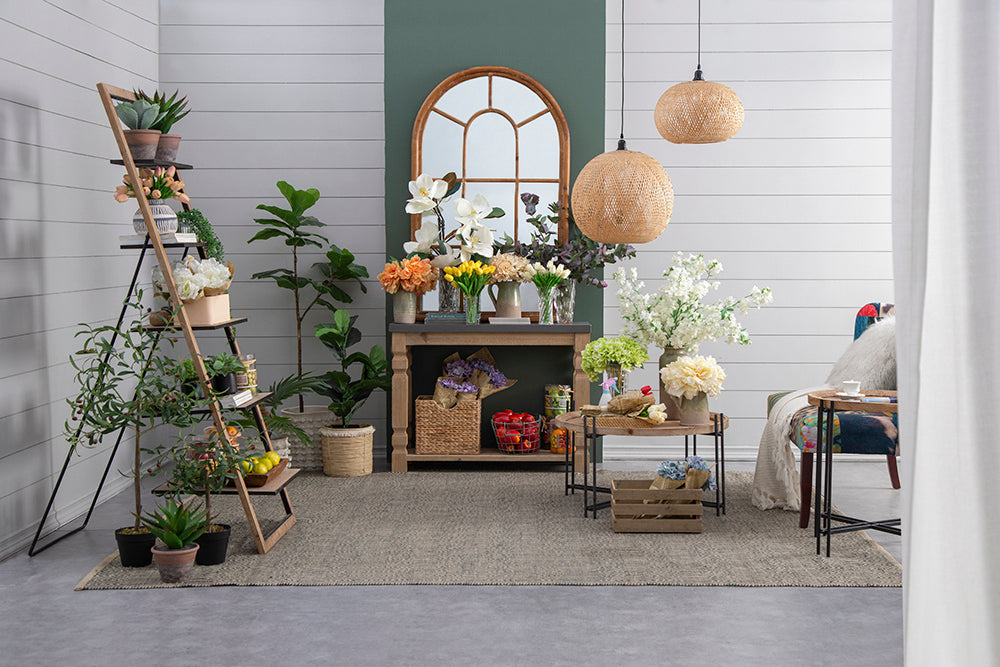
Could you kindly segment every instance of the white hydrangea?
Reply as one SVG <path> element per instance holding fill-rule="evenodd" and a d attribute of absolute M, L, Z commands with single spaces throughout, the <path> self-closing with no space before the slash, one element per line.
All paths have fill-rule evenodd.
<path fill-rule="evenodd" d="M 223 288 L 229 283 L 231 276 L 228 266 L 213 258 L 209 258 L 200 261 L 192 256 L 174 263 L 172 271 L 179 298 L 184 301 L 194 300 L 202 296 L 202 290 L 206 288 Z M 152 281 L 159 289 L 164 289 L 162 272 L 157 265 L 151 272 Z"/>
<path fill-rule="evenodd" d="M 614 275 L 620 287 L 618 293 L 620 308 L 625 324 L 623 335 L 632 337 L 644 345 L 654 344 L 658 347 L 683 349 L 695 352 L 700 342 L 722 339 L 742 345 L 750 344 L 750 338 L 744 327 L 735 320 L 735 313 L 746 314 L 751 307 L 758 308 L 772 300 L 771 289 L 754 286 L 750 293 L 739 299 L 729 297 L 711 304 L 701 303 L 708 292 L 719 288 L 720 282 L 711 279 L 723 270 L 719 260 L 706 260 L 703 255 L 688 255 L 678 252 L 669 268 L 663 274 L 667 281 L 653 294 L 644 293 L 644 283 L 639 280 L 635 267 L 627 271 L 619 269 Z"/>

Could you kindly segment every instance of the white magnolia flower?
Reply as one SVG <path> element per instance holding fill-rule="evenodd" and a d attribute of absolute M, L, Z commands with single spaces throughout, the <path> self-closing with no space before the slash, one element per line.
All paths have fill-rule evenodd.
<path fill-rule="evenodd" d="M 416 230 L 414 235 L 416 240 L 403 243 L 403 249 L 408 255 L 415 252 L 425 254 L 431 254 L 432 250 L 432 245 L 436 242 L 438 234 L 438 227 L 435 221 L 430 219 L 423 220 L 420 228 Z"/>
<path fill-rule="evenodd" d="M 491 257 L 493 253 L 493 234 L 491 229 L 477 221 L 463 225 L 458 234 L 461 244 L 460 253 L 462 261 L 468 261 L 474 255 L 479 255 L 483 257 Z"/>
<path fill-rule="evenodd" d="M 487 217 L 492 211 L 492 207 L 482 194 L 476 194 L 471 201 L 464 199 L 460 199 L 455 203 L 456 217 L 456 221 L 465 226 L 479 223 L 483 219 Z"/>
<path fill-rule="evenodd" d="M 461 260 L 459 249 L 449 248 L 446 254 L 437 255 L 431 258 L 431 265 L 439 269 L 442 269 L 446 267 L 459 265 Z"/>
<path fill-rule="evenodd" d="M 442 180 L 435 180 L 428 174 L 422 174 L 414 181 L 410 181 L 408 187 L 413 198 L 407 201 L 405 209 L 407 213 L 413 214 L 422 213 L 434 209 L 447 192 L 448 188 L 447 182 Z"/>

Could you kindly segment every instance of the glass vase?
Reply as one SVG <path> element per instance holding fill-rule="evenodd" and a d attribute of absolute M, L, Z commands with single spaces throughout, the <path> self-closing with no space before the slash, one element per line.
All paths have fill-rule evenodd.
<path fill-rule="evenodd" d="M 461 291 L 451 282 L 442 279 L 438 281 L 439 297 L 439 303 L 438 308 L 439 312 L 456 313 L 461 312 Z"/>
<path fill-rule="evenodd" d="M 473 295 L 465 294 L 464 297 L 465 304 L 466 322 L 468 324 L 480 324 L 480 294 Z"/>
<path fill-rule="evenodd" d="M 555 323 L 568 324 L 573 322 L 575 305 L 576 288 L 577 282 L 571 279 L 566 279 L 559 283 L 555 289 Z"/>
<path fill-rule="evenodd" d="M 605 374 L 606 378 L 614 378 L 615 382 L 611 390 L 612 398 L 624 393 L 627 381 L 628 371 L 623 369 L 619 364 L 609 364 L 605 369 Z"/>
<path fill-rule="evenodd" d="M 538 324 L 549 325 L 554 324 L 554 319 L 553 315 L 554 307 L 554 286 L 542 286 L 536 285 L 538 294 L 539 308 Z"/>

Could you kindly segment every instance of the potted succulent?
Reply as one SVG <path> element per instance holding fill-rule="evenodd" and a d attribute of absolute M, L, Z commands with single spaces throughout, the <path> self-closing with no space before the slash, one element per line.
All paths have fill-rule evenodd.
<path fill-rule="evenodd" d="M 208 524 L 208 519 L 203 509 L 190 507 L 174 498 L 169 498 L 167 502 L 151 512 L 140 517 L 141 522 L 161 543 L 152 547 L 151 553 L 159 571 L 161 580 L 166 583 L 178 583 L 184 580 L 192 571 L 199 545 L 194 541 L 204 533 Z"/>
<path fill-rule="evenodd" d="M 211 494 L 220 492 L 239 472 L 241 464 L 246 457 L 240 450 L 238 439 L 241 431 L 230 424 L 225 439 L 221 438 L 214 429 L 207 429 L 207 434 L 179 447 L 172 447 L 165 455 L 173 464 L 173 471 L 170 480 L 171 491 L 176 494 L 192 494 L 201 496 L 207 522 L 205 532 L 194 541 L 200 546 L 195 558 L 196 563 L 202 565 L 215 565 L 225 561 L 231 530 L 231 525 L 215 523 L 211 503 Z"/>
<path fill-rule="evenodd" d="M 295 377 L 302 377 L 302 328 L 305 318 L 316 305 L 332 311 L 336 310 L 336 303 L 351 303 L 353 298 L 336 284 L 341 281 L 356 283 L 364 293 L 367 289 L 360 279 L 369 277 L 367 268 L 354 263 L 354 254 L 331 243 L 326 260 L 312 265 L 321 273 L 321 278 L 309 277 L 299 266 L 299 251 L 307 247 L 322 248 L 330 242 L 322 235 L 309 230 L 326 225 L 306 212 L 319 201 L 320 194 L 317 189 L 298 190 L 284 181 L 278 181 L 277 187 L 288 203 L 289 209 L 260 203 L 256 208 L 269 213 L 272 217 L 254 219 L 265 228 L 257 232 L 247 243 L 278 238 L 290 249 L 292 266 L 254 273 L 252 279 L 273 280 L 278 287 L 290 291 L 293 297 L 296 338 L 296 364 Z M 326 411 L 323 406 L 306 406 L 303 395 L 300 391 L 297 407 L 284 409 L 281 413 L 296 422 L 301 432 L 309 435 L 307 440 L 297 442 L 293 439 L 293 445 L 308 446 L 325 419 Z"/>
<path fill-rule="evenodd" d="M 175 161 L 181 136 L 177 134 L 170 134 L 173 125 L 188 114 L 186 97 L 178 98 L 179 90 L 169 97 L 157 91 L 151 98 L 146 92 L 139 90 L 134 92 L 138 100 L 142 100 L 156 106 L 161 113 L 149 128 L 160 131 L 155 154 L 155 160 L 170 162 Z"/>
<path fill-rule="evenodd" d="M 124 133 L 133 160 L 151 160 L 155 158 L 160 133 L 160 129 L 154 129 L 154 124 L 162 118 L 163 113 L 158 104 L 142 99 L 137 99 L 133 101 L 124 101 L 115 106 L 116 115 L 127 128 Z"/>
<path fill-rule="evenodd" d="M 340 370 L 331 370 L 325 374 L 319 392 L 330 400 L 328 410 L 340 419 L 338 424 L 324 426 L 321 430 L 323 453 L 324 473 L 330 476 L 353 476 L 369 474 L 373 468 L 371 454 L 374 426 L 352 423 L 353 416 L 376 389 L 388 390 L 390 383 L 387 360 L 383 349 L 375 344 L 367 354 L 361 351 L 350 353 L 349 348 L 361 341 L 361 331 L 355 327 L 357 316 L 352 316 L 344 309 L 334 312 L 334 323 L 316 326 L 315 336 L 334 353 L 340 365 Z M 352 376 L 351 370 L 356 365 L 360 370 L 356 377 Z"/>
<path fill-rule="evenodd" d="M 221 353 L 204 358 L 204 362 L 207 373 L 211 381 L 212 389 L 216 394 L 221 396 L 235 393 L 237 387 L 236 374 L 244 370 L 243 364 L 233 354 Z"/>
<path fill-rule="evenodd" d="M 190 412 L 201 405 L 199 399 L 177 390 L 177 378 L 181 372 L 179 363 L 155 352 L 157 344 L 172 345 L 172 339 L 159 337 L 141 326 L 142 292 L 138 288 L 126 306 L 137 317 L 117 328 L 111 325 L 96 326 L 83 324 L 75 336 L 82 339 L 81 348 L 70 359 L 79 389 L 77 395 L 66 400 L 73 414 L 65 423 L 65 433 L 72 448 L 97 446 L 104 435 L 115 433 L 127 428 L 134 431 L 134 449 L 130 475 L 133 481 L 134 525 L 118 529 L 115 533 L 122 565 L 126 567 L 148 565 L 151 557 L 149 553 L 153 540 L 140 521 L 142 510 L 140 481 L 145 473 L 153 474 L 156 467 L 143 469 L 143 457 L 142 434 L 155 426 L 165 424 L 186 428 L 196 421 Z"/>

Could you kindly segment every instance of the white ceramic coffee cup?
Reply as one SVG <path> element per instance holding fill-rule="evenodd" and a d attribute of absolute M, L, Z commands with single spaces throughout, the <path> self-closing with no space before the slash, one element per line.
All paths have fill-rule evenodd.
<path fill-rule="evenodd" d="M 860 382 L 852 380 L 842 381 L 843 390 L 845 394 L 852 396 L 859 394 L 860 390 Z"/>

